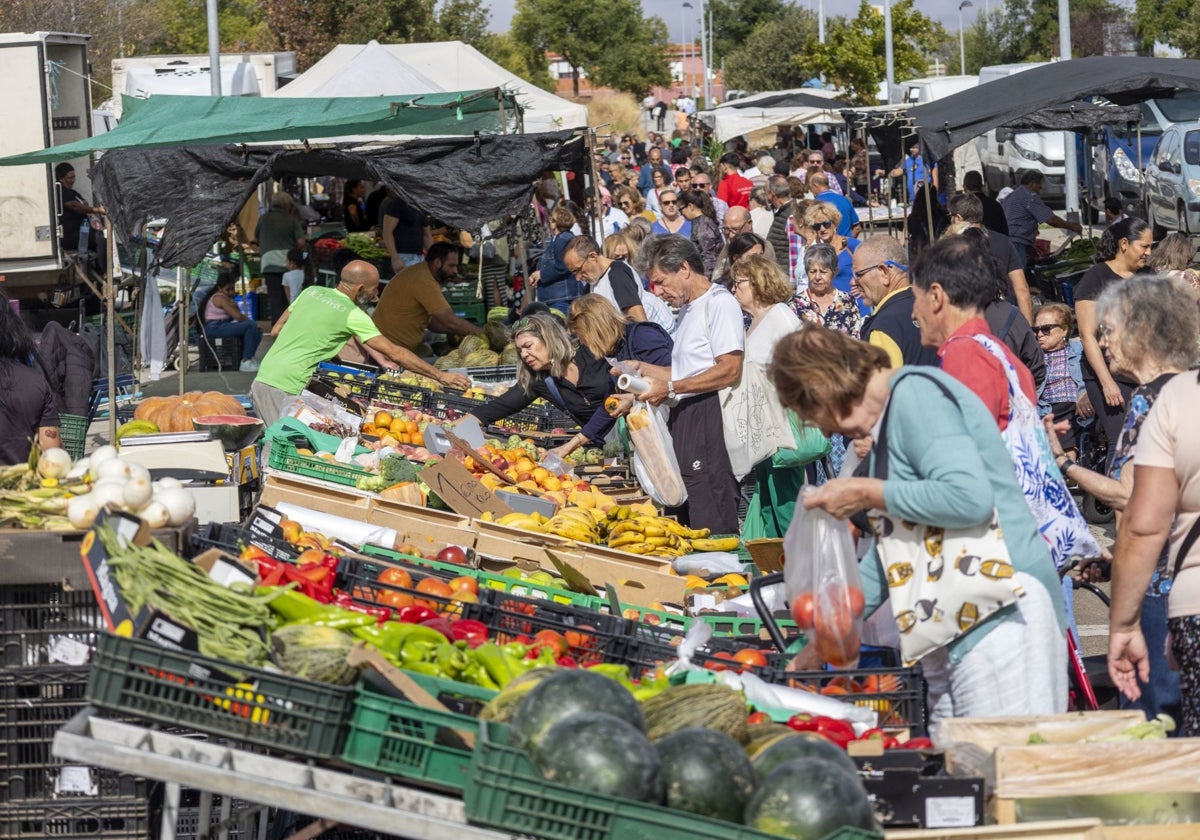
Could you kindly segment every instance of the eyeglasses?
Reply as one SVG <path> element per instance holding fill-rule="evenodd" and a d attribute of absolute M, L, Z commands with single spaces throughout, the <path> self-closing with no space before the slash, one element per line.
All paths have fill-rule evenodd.
<path fill-rule="evenodd" d="M 813 157 L 815 158 L 810 158 L 808 162 L 811 164 L 823 164 L 825 160 L 821 157 Z"/>
<path fill-rule="evenodd" d="M 660 203 L 663 206 L 676 206 L 679 202 L 676 200 L 661 200 Z"/>
<path fill-rule="evenodd" d="M 855 280 L 860 280 L 867 274 L 873 270 L 883 267 L 891 267 L 903 272 L 907 273 L 909 269 L 908 266 L 898 263 L 892 260 L 886 260 L 881 263 L 872 265 L 856 271 L 852 271 L 852 275 Z"/>
<path fill-rule="evenodd" d="M 1067 328 L 1058 324 L 1050 324 L 1048 325 L 1038 325 L 1031 328 L 1034 333 L 1038 335 L 1049 334 L 1055 330 L 1060 329 L 1064 330 Z"/>
<path fill-rule="evenodd" d="M 698 181 L 694 180 L 691 182 L 693 187 L 702 189 L 706 189 L 711 186 L 710 182 L 704 181 Z"/>
<path fill-rule="evenodd" d="M 813 229 L 817 230 L 833 228 L 835 225 L 835 223 L 827 220 L 828 221 L 817 222 L 813 224 Z"/>
<path fill-rule="evenodd" d="M 631 201 L 623 201 L 619 203 L 620 207 L 624 209 L 632 209 L 633 205 Z"/>
<path fill-rule="evenodd" d="M 721 231 L 728 237 L 735 236 L 747 226 L 744 222 L 741 226 L 735 227 L 722 226 Z"/>

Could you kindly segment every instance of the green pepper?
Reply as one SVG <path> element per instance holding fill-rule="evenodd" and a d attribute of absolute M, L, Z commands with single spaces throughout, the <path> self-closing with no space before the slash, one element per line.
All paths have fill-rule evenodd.
<path fill-rule="evenodd" d="M 509 660 L 503 649 L 494 643 L 489 642 L 479 645 L 475 650 L 476 660 L 482 665 L 487 674 L 500 689 L 504 688 L 519 672 L 513 670 Z"/>
<path fill-rule="evenodd" d="M 327 606 L 325 613 L 312 615 L 289 623 L 295 624 L 330 627 L 341 630 L 351 630 L 357 627 L 373 626 L 377 624 L 376 618 L 370 615 L 334 607 Z"/>
<path fill-rule="evenodd" d="M 497 683 L 493 680 L 481 663 L 477 659 L 472 658 L 460 676 L 460 680 L 484 688 L 492 690 L 499 690 Z"/>
<path fill-rule="evenodd" d="M 448 678 L 455 679 L 465 670 L 470 661 L 466 653 L 450 644 L 445 644 L 436 649 L 436 662 Z"/>
<path fill-rule="evenodd" d="M 404 670 L 411 671 L 433 677 L 442 678 L 443 674 L 437 664 L 430 662 L 417 661 L 412 663 L 406 662 L 401 666 Z"/>
<path fill-rule="evenodd" d="M 323 614 L 329 609 L 328 605 L 322 603 L 289 587 L 260 587 L 255 591 L 259 595 L 274 595 L 268 604 L 272 611 L 289 623 L 302 620 Z"/>
<path fill-rule="evenodd" d="M 523 659 L 522 663 L 525 670 L 532 670 L 540 668 L 554 668 L 558 667 L 557 659 L 553 648 L 549 646 L 542 646 L 538 651 L 536 657 Z"/>
<path fill-rule="evenodd" d="M 408 642 L 418 640 L 424 641 L 434 646 L 445 643 L 446 639 L 440 632 L 422 626 L 393 621 L 389 621 L 375 627 L 366 626 L 353 628 L 352 633 L 358 638 L 367 642 L 382 652 L 400 657 L 402 650 Z"/>
<path fill-rule="evenodd" d="M 435 662 L 435 655 L 439 645 L 431 640 L 417 638 L 405 640 L 400 653 L 401 658 L 406 664 L 416 662 Z"/>
<path fill-rule="evenodd" d="M 522 659 L 526 657 L 528 653 L 528 646 L 519 642 L 510 642 L 501 646 L 503 651 L 508 655 L 517 659 Z"/>

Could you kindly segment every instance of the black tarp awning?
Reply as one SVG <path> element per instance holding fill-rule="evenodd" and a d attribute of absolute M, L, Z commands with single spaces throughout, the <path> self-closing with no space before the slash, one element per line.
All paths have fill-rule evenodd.
<path fill-rule="evenodd" d="M 913 108 L 909 113 L 929 160 L 941 159 L 952 149 L 998 126 L 1010 125 L 1021 116 L 1095 97 L 1103 97 L 1114 103 L 1128 104 L 1171 94 L 1179 88 L 1200 90 L 1200 60 L 1111 56 L 1074 59 L 1037 67 Z"/>
<path fill-rule="evenodd" d="M 809 108 L 835 110 L 848 107 L 848 103 L 800 90 L 790 90 L 776 93 L 766 93 L 731 101 L 717 106 L 723 109 L 754 108 Z"/>
<path fill-rule="evenodd" d="M 417 139 L 400 144 L 376 147 L 348 144 L 330 148 L 288 148 L 277 146 L 204 146 L 114 150 L 105 154 L 91 172 L 93 184 L 124 241 L 131 241 L 146 221 L 168 218 L 158 255 L 164 267 L 197 265 L 261 183 L 286 176 L 307 177 L 325 175 L 385 182 L 406 200 L 440 220 L 468 229 L 521 212 L 538 177 L 546 170 L 581 170 L 587 157 L 582 137 L 571 130 L 536 134 Z"/>

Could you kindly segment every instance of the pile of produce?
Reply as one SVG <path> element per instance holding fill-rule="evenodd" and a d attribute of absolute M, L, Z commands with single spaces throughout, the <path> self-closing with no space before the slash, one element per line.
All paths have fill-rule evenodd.
<path fill-rule="evenodd" d="M 196 391 L 170 397 L 150 397 L 142 401 L 135 410 L 134 419 L 151 421 L 161 432 L 194 432 L 193 419 L 210 415 L 226 415 L 245 416 L 246 412 L 240 403 L 232 397 L 215 391 L 201 392 Z"/>
<path fill-rule="evenodd" d="M 70 455 L 62 448 L 53 448 L 41 453 L 35 445 L 27 463 L 0 467 L 0 527 L 45 530 L 69 530 L 74 527 L 66 515 L 71 499 L 90 490 L 85 465 L 82 470 L 75 469 Z"/>
<path fill-rule="evenodd" d="M 440 370 L 459 368 L 494 367 L 502 365 L 516 365 L 519 359 L 515 346 L 511 342 L 504 328 L 494 322 L 489 322 L 483 333 L 465 337 L 457 348 L 438 358 L 433 364 Z"/>
<path fill-rule="evenodd" d="M 590 483 L 570 474 L 556 474 L 538 463 L 545 455 L 545 450 L 538 447 L 533 440 L 513 434 L 504 442 L 490 438 L 476 451 L 476 455 L 464 459 L 464 466 L 476 475 L 484 485 L 493 490 L 504 486 L 504 481 L 479 463 L 485 459 L 517 486 L 532 493 L 539 494 L 561 506 L 567 504 L 607 510 L 618 503 L 594 487 Z M 575 466 L 603 461 L 603 452 L 595 449 L 578 449 L 565 460 Z M 591 495 L 591 500 L 582 497 Z"/>
<path fill-rule="evenodd" d="M 386 250 L 376 239 L 373 234 L 365 232 L 349 233 L 340 246 L 352 251 L 361 259 L 370 262 L 375 262 L 387 258 L 388 254 Z"/>
<path fill-rule="evenodd" d="M 823 737 L 789 732 L 774 735 L 771 744 L 749 743 L 746 703 L 739 693 L 718 685 L 682 685 L 655 692 L 639 704 L 626 687 L 595 670 L 551 672 L 523 690 L 515 706 L 502 691 L 483 716 L 502 720 L 511 714 L 510 745 L 526 751 L 545 779 L 577 791 L 622 797 L 752 827 L 764 832 L 798 840 L 816 840 L 846 826 L 878 831 L 866 791 L 854 765 L 844 752 Z"/>

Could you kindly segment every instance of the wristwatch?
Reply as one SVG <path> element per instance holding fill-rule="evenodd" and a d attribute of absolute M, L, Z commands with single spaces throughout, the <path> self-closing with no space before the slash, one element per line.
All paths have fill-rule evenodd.
<path fill-rule="evenodd" d="M 674 400 L 678 397 L 674 389 L 673 381 L 668 381 L 667 386 L 667 398 L 670 400 Z"/>
<path fill-rule="evenodd" d="M 1059 465 L 1061 474 L 1065 477 L 1071 467 L 1076 466 L 1076 462 L 1072 459 L 1070 457 L 1064 456 L 1060 464 Z"/>

